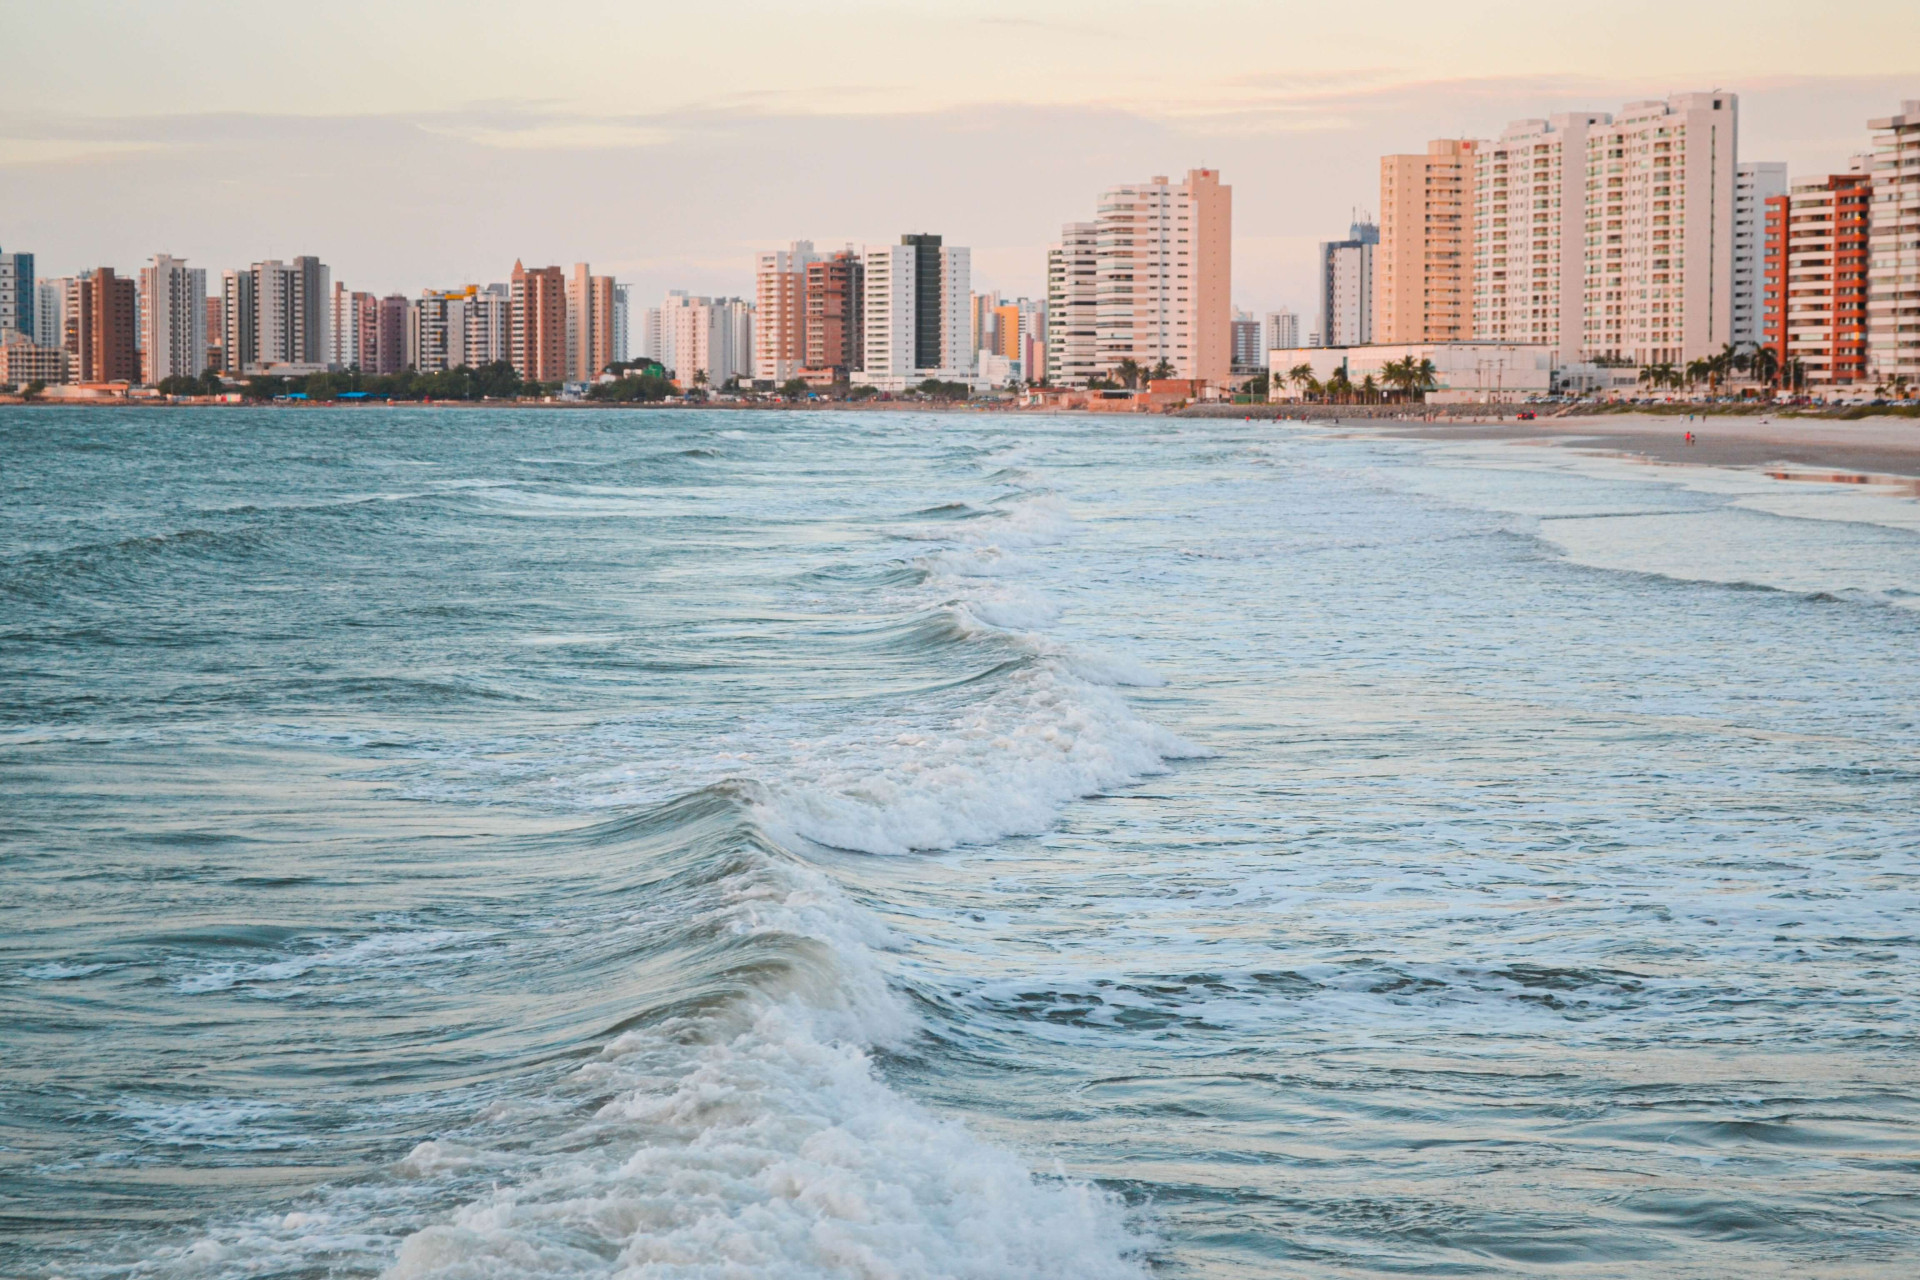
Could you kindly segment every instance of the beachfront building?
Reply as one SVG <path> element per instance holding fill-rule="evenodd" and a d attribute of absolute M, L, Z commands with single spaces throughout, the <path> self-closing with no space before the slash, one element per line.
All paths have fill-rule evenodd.
<path fill-rule="evenodd" d="M 1772 353 L 1775 371 L 1786 370 L 1787 350 L 1786 330 L 1787 252 L 1789 213 L 1789 195 L 1781 193 L 1765 198 L 1762 217 L 1760 263 L 1761 284 L 1758 321 L 1759 327 L 1758 346 Z"/>
<path fill-rule="evenodd" d="M 517 259 L 509 280 L 512 330 L 510 344 L 512 365 L 519 377 L 526 381 L 563 382 L 568 372 L 566 280 L 559 265 L 527 270 Z"/>
<path fill-rule="evenodd" d="M 1366 218 L 1355 217 L 1346 239 L 1319 244 L 1318 285 L 1320 297 L 1320 325 L 1316 332 L 1315 345 L 1336 346 L 1364 345 L 1373 341 L 1374 253 L 1379 241 L 1378 226 Z"/>
<path fill-rule="evenodd" d="M 31 338 L 38 338 L 36 309 L 35 261 L 33 253 L 15 252 L 0 253 L 0 335 L 15 332 Z"/>
<path fill-rule="evenodd" d="M 359 369 L 359 336 L 360 300 L 370 295 L 353 292 L 343 282 L 335 281 L 332 286 L 328 307 L 327 362 L 339 371 Z"/>
<path fill-rule="evenodd" d="M 330 366 L 332 292 L 329 269 L 314 256 L 301 256 L 289 263 L 274 259 L 258 262 L 245 269 L 222 272 L 222 371 L 234 374 L 320 371 Z"/>
<path fill-rule="evenodd" d="M 1864 157 L 1851 172 L 1794 181 L 1787 200 L 1784 306 L 1786 358 L 1797 363 L 1806 387 L 1818 394 L 1855 386 L 1867 380 L 1868 227 L 1872 195 L 1870 164 Z"/>
<path fill-rule="evenodd" d="M 1470 288 L 1472 269 L 1471 215 L 1475 179 L 1474 154 L 1479 142 L 1461 139 L 1431 140 L 1425 154 L 1388 155 L 1381 159 L 1379 242 L 1373 254 L 1372 340 L 1384 343 L 1454 342 L 1471 337 L 1473 319 Z"/>
<path fill-rule="evenodd" d="M 612 277 L 593 275 L 588 263 L 576 263 L 568 281 L 566 314 L 567 336 L 567 366 L 570 378 L 578 382 L 590 382 L 614 360 L 614 317 L 615 285 Z"/>
<path fill-rule="evenodd" d="M 812 385 L 833 385 L 846 382 L 864 362 L 864 263 L 862 253 L 850 247 L 807 264 L 804 289 L 804 363 L 799 375 Z"/>
<path fill-rule="evenodd" d="M 1511 122 L 1499 139 L 1475 147 L 1472 221 L 1472 335 L 1476 339 L 1549 346 L 1563 364 L 1579 359 L 1584 338 L 1585 199 L 1588 132 L 1610 120 L 1605 113 L 1575 112 Z"/>
<path fill-rule="evenodd" d="M 111 267 L 99 267 L 73 278 L 68 297 L 70 370 L 74 381 L 85 383 L 134 382 L 140 375 L 137 344 L 138 310 L 135 280 L 117 276 Z"/>
<path fill-rule="evenodd" d="M 1868 372 L 1874 383 L 1889 388 L 1920 389 L 1920 99 L 1903 101 L 1901 114 L 1870 121 L 1875 143 L 1868 276 Z"/>
<path fill-rule="evenodd" d="M 150 385 L 171 377 L 197 377 L 207 368 L 206 337 L 206 270 L 188 267 L 184 260 L 158 253 L 141 272 L 139 288 L 142 380 Z"/>
<path fill-rule="evenodd" d="M 866 250 L 864 265 L 864 324 L 862 368 L 853 375 L 852 382 L 885 390 L 903 390 L 930 379 L 954 382 L 973 380 L 975 352 L 972 348 L 970 250 L 943 244 L 940 235 L 908 234 L 896 245 Z"/>
<path fill-rule="evenodd" d="M 1265 354 L 1261 321 L 1251 313 L 1236 309 L 1231 324 L 1232 360 L 1232 373 L 1236 378 L 1257 373 L 1264 365 Z"/>
<path fill-rule="evenodd" d="M 613 357 L 616 362 L 625 364 L 630 361 L 631 334 L 629 300 L 630 285 L 615 283 L 611 316 Z"/>
<path fill-rule="evenodd" d="M 1298 316 L 1289 309 L 1283 308 L 1266 314 L 1263 348 L 1267 350 L 1295 348 L 1304 345 L 1301 341 Z"/>
<path fill-rule="evenodd" d="M 1274 349 L 1268 353 L 1269 402 L 1301 401 L 1310 389 L 1292 375 L 1303 367 L 1322 388 L 1342 372 L 1350 386 L 1358 390 L 1371 377 L 1377 390 L 1385 394 L 1387 366 L 1408 359 L 1432 362 L 1436 386 L 1425 394 L 1427 403 L 1511 403 L 1551 395 L 1559 362 L 1556 349 L 1548 345 L 1474 340 L 1460 343 L 1383 344 L 1349 347 L 1302 347 Z"/>
<path fill-rule="evenodd" d="M 1617 118 L 1593 125 L 1586 135 L 1585 242 L 1585 348 L 1588 358 L 1626 360 L 1638 365 L 1681 364 L 1718 353 L 1732 339 L 1732 272 L 1737 96 L 1719 92 L 1696 92 L 1627 104 Z"/>
<path fill-rule="evenodd" d="M 1098 358 L 1097 290 L 1099 263 L 1097 225 L 1090 222 L 1077 222 L 1064 225 L 1061 242 L 1050 249 L 1047 258 L 1047 298 L 1046 377 L 1053 386 L 1082 388 L 1101 373 Z"/>
<path fill-rule="evenodd" d="M 1177 185 L 1164 176 L 1111 188 L 1101 195 L 1096 218 L 1096 364 L 1107 374 L 1128 359 L 1146 371 L 1166 363 L 1175 379 L 1200 380 L 1224 387 L 1231 378 L 1231 187 L 1222 184 L 1217 170 L 1193 169 Z"/>
<path fill-rule="evenodd" d="M 754 377 L 754 308 L 740 298 L 693 296 L 684 291 L 669 291 L 661 308 L 664 355 L 659 359 L 683 391 L 699 387 L 719 389 L 735 378 Z"/>
<path fill-rule="evenodd" d="M 1764 237 L 1767 200 L 1787 193 L 1786 165 L 1782 162 L 1744 161 L 1736 163 L 1733 219 L 1732 300 L 1732 343 L 1744 352 L 1761 345 L 1764 289 Z"/>
<path fill-rule="evenodd" d="M 495 282 L 482 288 L 472 288 L 463 301 L 463 352 L 466 364 L 475 369 L 511 360 L 512 306 L 510 285 Z"/>
<path fill-rule="evenodd" d="M 757 323 L 752 378 L 777 385 L 796 377 L 807 364 L 807 284 L 809 267 L 820 259 L 810 240 L 795 240 L 786 249 L 763 251 L 757 255 L 755 305 Z"/>

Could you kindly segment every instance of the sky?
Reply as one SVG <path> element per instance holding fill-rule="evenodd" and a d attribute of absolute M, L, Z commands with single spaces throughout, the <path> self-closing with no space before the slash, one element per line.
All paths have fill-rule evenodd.
<path fill-rule="evenodd" d="M 106 264 L 129 272 L 162 251 L 215 271 L 265 258 L 317 253 L 349 287 L 390 293 L 504 279 L 512 266 L 587 261 L 651 298 L 669 288 L 751 296 L 753 254 L 804 237 L 823 249 L 929 230 L 972 249 L 975 287 L 1019 296 L 1044 290 L 1044 253 L 1065 221 L 1089 219 L 1103 187 L 1211 166 L 1234 188 L 1234 295 L 1249 310 L 1309 306 L 1315 246 L 1377 203 L 1379 157 L 1450 136 L 1493 137 L 1510 120 L 1707 88 L 1740 95 L 1740 158 L 1786 161 L 1795 175 L 1839 167 L 1870 143 L 1866 122 L 1920 96 L 1920 5 L 1911 0 L 1856 0 L 1841 15 L 1805 0 L 1617 0 L 1595 7 L 1379 0 L 1364 6 L 1221 0 L 1004 3 L 1000 0 L 737 0 L 703 4 L 600 0 L 57 0 L 9 0 L 1 16 L 11 89 L 0 103 L 0 249 L 35 251 L 42 276 Z"/>

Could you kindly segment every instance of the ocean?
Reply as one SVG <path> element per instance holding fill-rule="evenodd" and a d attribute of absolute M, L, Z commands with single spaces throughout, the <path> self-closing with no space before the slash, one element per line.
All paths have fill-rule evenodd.
<path fill-rule="evenodd" d="M 437 410 L 0 410 L 0 1275 L 35 1279 L 278 1277 L 979 1280 L 1312 1277 L 1912 1277 L 1920 1261 L 1920 511 L 1908 488 L 1812 483 L 1543 448 L 1231 420 L 900 413 Z"/>

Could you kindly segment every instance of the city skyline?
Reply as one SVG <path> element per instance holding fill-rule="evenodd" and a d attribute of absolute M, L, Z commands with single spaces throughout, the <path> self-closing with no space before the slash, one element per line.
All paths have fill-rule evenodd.
<path fill-rule="evenodd" d="M 529 33 L 496 4 L 457 24 L 435 3 L 394 15 L 348 5 L 297 23 L 302 55 L 290 62 L 222 61 L 218 75 L 190 71 L 281 18 L 280 7 L 184 2 L 87 26 L 100 4 L 84 2 L 11 20 L 28 59 L 17 105 L 0 112 L 0 243 L 36 244 L 46 274 L 165 252 L 209 266 L 268 257 L 287 241 L 311 245 L 378 294 L 499 276 L 499 263 L 528 251 L 545 261 L 592 260 L 648 297 L 672 288 L 745 295 L 753 253 L 801 234 L 821 244 L 883 244 L 902 226 L 939 225 L 974 250 L 975 284 L 1013 296 L 1043 292 L 1046 250 L 1061 224 L 1082 216 L 1084 193 L 1136 175 L 1208 166 L 1234 175 L 1243 211 L 1234 231 L 1235 302 L 1255 310 L 1310 307 L 1315 247 L 1375 200 L 1377 157 L 1417 150 L 1433 137 L 1495 137 L 1512 120 L 1718 87 L 1743 97 L 1741 154 L 1783 160 L 1795 174 L 1822 168 L 1857 135 L 1858 121 L 1912 94 L 1920 23 L 1900 5 L 1867 5 L 1856 21 L 1889 38 L 1866 43 L 1782 5 L 1662 13 L 1661 39 L 1650 42 L 1631 11 L 1604 27 L 1551 16 L 1473 36 L 1471 21 L 1399 36 L 1388 5 L 1357 45 L 1346 21 L 1221 4 L 1202 7 L 1249 38 L 1205 42 L 1158 6 L 955 12 L 943 7 L 843 23 L 817 6 L 783 24 L 777 4 L 706 20 L 693 40 L 688 18 L 561 2 Z M 365 39 L 370 30 L 405 33 L 437 21 L 440 57 L 403 59 Z M 84 29 L 99 75 L 61 78 L 56 53 Z M 938 34 L 944 58 L 906 74 L 903 53 Z M 838 41 L 832 60 L 803 56 L 825 39 Z M 177 40 L 192 44 L 194 58 L 164 56 Z"/>

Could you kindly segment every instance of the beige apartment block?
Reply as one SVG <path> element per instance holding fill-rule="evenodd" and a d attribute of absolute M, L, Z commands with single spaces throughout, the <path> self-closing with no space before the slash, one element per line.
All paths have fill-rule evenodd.
<path fill-rule="evenodd" d="M 1387 155 L 1381 159 L 1380 243 L 1374 253 L 1373 339 L 1380 343 L 1462 342 L 1473 334 L 1471 232 L 1475 140 L 1443 139 L 1429 142 L 1426 154 Z"/>
<path fill-rule="evenodd" d="M 1877 383 L 1891 385 L 1903 379 L 1908 388 L 1920 388 L 1920 99 L 1903 101 L 1901 114 L 1870 121 L 1875 137 L 1867 287 L 1867 356 L 1869 377 Z"/>
<path fill-rule="evenodd" d="M 1548 346 L 1562 364 L 1578 360 L 1582 343 L 1586 144 L 1587 133 L 1610 118 L 1602 113 L 1561 113 L 1548 118 L 1513 121 L 1499 139 L 1475 145 L 1471 244 L 1472 338 Z"/>
<path fill-rule="evenodd" d="M 1735 94 L 1696 92 L 1627 104 L 1617 119 L 1595 125 L 1586 135 L 1584 350 L 1591 357 L 1628 360 L 1640 365 L 1683 364 L 1718 352 L 1733 336 L 1732 296 L 1738 102 Z"/>
<path fill-rule="evenodd" d="M 766 251 L 757 254 L 755 306 L 756 325 L 752 372 L 754 379 L 782 383 L 796 377 L 807 364 L 807 274 L 809 266 L 821 258 L 810 240 L 795 240 L 787 249 Z"/>
<path fill-rule="evenodd" d="M 1146 182 L 1113 187 L 1101 196 L 1096 223 L 1096 364 L 1109 372 L 1127 358 L 1149 370 L 1165 359 L 1178 379 L 1199 379 L 1224 387 L 1231 379 L 1231 187 L 1221 184 L 1218 170 L 1194 169 L 1178 185 L 1159 175 Z"/>

